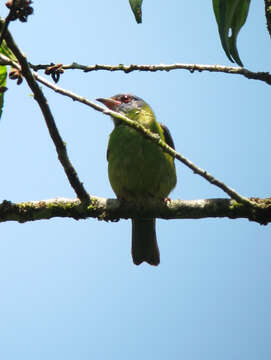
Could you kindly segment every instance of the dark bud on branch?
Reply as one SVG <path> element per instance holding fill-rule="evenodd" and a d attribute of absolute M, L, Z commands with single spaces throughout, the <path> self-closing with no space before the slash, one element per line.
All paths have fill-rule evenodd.
<path fill-rule="evenodd" d="M 8 0 L 6 3 L 7 8 L 10 8 L 9 21 L 13 21 L 18 19 L 22 22 L 26 22 L 29 15 L 33 14 L 33 10 L 34 11 L 32 6 L 29 6 L 32 4 L 32 0 Z"/>
<path fill-rule="evenodd" d="M 11 68 L 10 72 L 9 73 L 9 78 L 13 80 L 17 80 L 17 85 L 20 85 L 22 83 L 23 79 L 23 77 L 20 70 L 16 68 Z"/>
<path fill-rule="evenodd" d="M 8 88 L 4 86 L 0 86 L 0 93 L 3 93 L 7 91 L 8 89 Z"/>
<path fill-rule="evenodd" d="M 57 64 L 52 64 L 46 68 L 45 73 L 47 75 L 51 75 L 52 78 L 55 83 L 57 83 L 59 81 L 60 75 L 64 73 L 64 69 L 62 68 L 63 64 L 59 63 Z"/>

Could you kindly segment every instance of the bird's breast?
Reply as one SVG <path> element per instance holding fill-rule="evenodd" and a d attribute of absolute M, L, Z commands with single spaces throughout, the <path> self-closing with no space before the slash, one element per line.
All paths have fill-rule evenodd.
<path fill-rule="evenodd" d="M 139 132 L 134 129 L 124 125 L 120 125 L 115 127 L 110 136 L 108 147 L 108 172 L 111 185 L 118 198 L 122 198 L 128 200 L 143 200 L 147 197 L 152 197 L 160 199 L 167 197 L 169 193 L 174 187 L 176 183 L 176 173 L 173 158 L 168 154 L 164 153 L 162 149 L 156 144 L 142 136 Z"/>

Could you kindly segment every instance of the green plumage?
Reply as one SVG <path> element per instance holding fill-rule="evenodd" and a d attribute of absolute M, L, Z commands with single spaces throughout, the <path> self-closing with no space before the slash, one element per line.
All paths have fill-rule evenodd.
<path fill-rule="evenodd" d="M 152 197 L 162 199 L 166 198 L 176 183 L 175 169 L 173 159 L 169 154 L 164 153 L 162 149 L 153 142 L 147 139 L 135 129 L 123 124 L 118 124 L 110 135 L 108 147 L 108 169 L 109 179 L 112 187 L 117 196 L 127 200 L 138 201 L 143 200 L 147 197 Z M 138 121 L 147 128 L 160 135 L 161 139 L 165 140 L 161 126 L 155 121 L 154 117 L 148 117 L 148 122 L 141 120 L 143 115 L 147 114 L 142 110 L 138 115 Z M 129 114 L 126 115 L 130 118 Z"/>
<path fill-rule="evenodd" d="M 170 155 L 166 153 L 156 144 L 143 136 L 139 132 L 123 123 L 114 121 L 115 127 L 110 136 L 107 155 L 109 179 L 113 190 L 119 199 L 123 200 L 136 202 L 143 205 L 146 198 L 153 198 L 161 200 L 165 199 L 176 184 L 176 174 L 174 160 Z M 139 264 L 144 261 L 148 262 L 152 265 L 158 265 L 160 260 L 155 231 L 155 219 L 132 219 L 132 250 L 133 260 L 135 264 Z M 149 106 L 142 99 L 129 95 L 118 95 L 111 98 L 121 102 L 118 107 L 109 106 L 105 101 L 100 100 L 109 107 L 122 113 L 129 118 L 140 123 L 148 129 L 160 136 L 162 140 L 167 141 L 170 137 L 169 133 L 166 134 L 167 129 L 161 126 L 156 120 L 154 114 Z M 122 96 L 127 96 L 131 97 L 130 103 L 121 103 Z"/>

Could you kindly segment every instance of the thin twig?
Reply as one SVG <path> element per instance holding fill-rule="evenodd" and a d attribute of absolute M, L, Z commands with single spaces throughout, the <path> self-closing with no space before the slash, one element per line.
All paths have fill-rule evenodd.
<path fill-rule="evenodd" d="M 186 158 L 169 146 L 157 136 L 138 123 L 133 121 L 119 113 L 110 110 L 70 91 L 64 89 L 50 82 L 37 74 L 35 74 L 35 78 L 40 82 L 53 90 L 58 93 L 66 96 L 70 98 L 75 101 L 78 101 L 93 108 L 98 111 L 110 116 L 111 116 L 124 122 L 129 126 L 130 126 L 141 132 L 144 136 L 156 142 L 163 150 L 171 155 L 183 163 L 191 169 L 195 173 L 201 176 L 207 180 L 207 181 L 223 190 L 226 193 L 233 199 L 241 203 L 251 206 L 255 206 L 255 204 L 247 198 L 239 194 L 234 190 L 226 185 L 222 182 L 215 178 L 210 174 L 206 171 L 198 167 Z"/>
<path fill-rule="evenodd" d="M 3 54 L 0 53 L 0 65 L 8 65 L 19 70 L 21 69 L 21 67 L 19 63 L 12 60 L 8 57 Z"/>
<path fill-rule="evenodd" d="M 174 64 L 140 65 L 133 64 L 129 65 L 125 65 L 121 64 L 117 65 L 105 65 L 101 64 L 91 65 L 82 65 L 74 62 L 74 63 L 62 66 L 62 70 L 75 69 L 81 70 L 87 72 L 102 70 L 109 71 L 122 71 L 126 73 L 129 73 L 133 71 L 143 71 L 147 72 L 166 71 L 179 70 L 181 69 L 190 71 L 192 73 L 196 71 L 202 72 L 205 71 L 223 73 L 231 74 L 236 75 L 241 75 L 249 79 L 259 80 L 271 85 L 271 74 L 267 72 L 254 72 L 244 68 L 219 65 L 188 64 L 176 63 Z M 36 71 L 40 70 L 44 70 L 53 64 L 44 64 L 36 65 L 30 64 L 31 68 Z"/>
<path fill-rule="evenodd" d="M 54 118 L 51 112 L 50 108 L 44 95 L 41 89 L 35 80 L 30 69 L 26 58 L 17 46 L 8 30 L 7 30 L 4 38 L 6 41 L 8 46 L 12 51 L 18 60 L 21 66 L 22 74 L 26 80 L 34 95 L 34 98 L 37 102 L 41 110 L 45 120 L 51 137 L 55 145 L 59 160 L 62 165 L 70 183 L 79 199 L 82 201 L 89 202 L 89 196 L 83 185 L 80 181 L 77 174 L 68 157 L 65 143 L 63 141 L 55 123 Z"/>

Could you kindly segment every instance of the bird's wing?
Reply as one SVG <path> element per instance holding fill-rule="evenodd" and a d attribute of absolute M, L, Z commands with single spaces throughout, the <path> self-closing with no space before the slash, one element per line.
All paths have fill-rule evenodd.
<path fill-rule="evenodd" d="M 169 130 L 164 124 L 160 123 L 160 125 L 162 128 L 164 133 L 165 141 L 167 144 L 168 145 L 174 149 L 175 151 L 175 147 L 173 139 Z"/>

